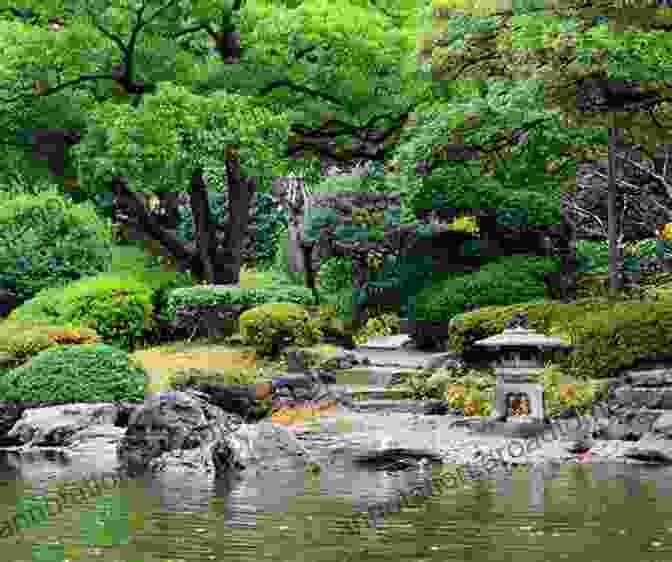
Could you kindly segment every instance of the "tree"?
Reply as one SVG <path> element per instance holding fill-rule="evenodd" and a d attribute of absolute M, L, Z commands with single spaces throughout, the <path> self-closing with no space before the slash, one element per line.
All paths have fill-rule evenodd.
<path fill-rule="evenodd" d="M 608 146 L 610 187 L 608 196 L 610 261 L 609 266 L 610 287 L 615 291 L 619 288 L 616 218 L 616 195 L 614 145 L 618 129 L 630 129 L 642 145 L 654 150 L 657 142 L 670 142 L 667 128 L 661 125 L 660 118 L 670 113 L 670 80 L 666 80 L 665 69 L 672 59 L 672 42 L 667 33 L 672 22 L 669 12 L 655 9 L 635 10 L 616 9 L 604 2 L 593 3 L 589 6 L 570 1 L 554 5 L 513 9 L 491 2 L 480 3 L 477 10 L 474 2 L 450 1 L 441 3 L 448 11 L 448 30 L 425 47 L 437 64 L 436 73 L 443 79 L 458 75 L 474 79 L 508 78 L 541 80 L 544 84 L 544 102 L 548 109 L 561 111 L 567 125 L 596 123 L 609 128 Z M 607 22 L 593 20 L 596 15 L 606 15 Z M 448 69 L 447 60 L 456 71 Z"/>
<path fill-rule="evenodd" d="M 271 178 L 292 168 L 286 158 L 293 155 L 287 141 L 289 122 L 281 104 L 300 108 L 328 98 L 338 74 L 341 98 L 332 98 L 343 109 L 332 127 L 304 127 L 308 110 L 293 116 L 291 139 L 297 143 L 329 154 L 362 153 L 382 160 L 387 139 L 402 126 L 404 115 L 398 107 L 412 104 L 425 86 L 410 88 L 404 102 L 396 100 L 397 113 L 369 116 L 364 124 L 346 122 L 362 106 L 357 100 L 368 98 L 366 106 L 371 112 L 382 93 L 368 90 L 362 66 L 379 59 L 381 71 L 387 65 L 391 74 L 409 40 L 401 47 L 388 39 L 396 32 L 384 16 L 361 9 L 361 17 L 352 25 L 348 16 L 349 4 L 345 2 L 325 26 L 320 14 L 335 10 L 333 4 L 315 0 L 301 8 L 312 21 L 304 30 L 301 21 L 285 9 L 260 4 L 253 9 L 221 0 L 203 0 L 187 7 L 175 1 L 134 3 L 107 2 L 95 8 L 88 0 L 74 4 L 57 1 L 44 3 L 44 13 L 64 15 L 63 30 L 52 33 L 43 18 L 0 22 L 0 39 L 7 59 L 0 76 L 3 101 L 9 109 L 0 127 L 8 133 L 2 143 L 15 153 L 30 151 L 46 162 L 50 173 L 60 175 L 76 166 L 77 185 L 91 196 L 102 189 L 112 190 L 147 236 L 159 242 L 178 264 L 211 283 L 237 283 L 241 240 L 247 226 L 249 200 L 255 189 L 268 189 Z M 259 41 L 261 35 L 284 33 L 275 20 L 278 14 L 291 23 L 293 37 L 313 44 L 290 56 L 294 64 L 315 49 L 339 54 L 333 62 L 308 72 L 311 87 L 298 84 L 291 71 L 282 84 L 275 81 L 258 89 L 263 67 L 284 42 Z M 194 249 L 184 245 L 147 209 L 137 191 L 153 191 L 175 202 L 175 185 L 189 190 L 196 232 Z M 207 203 L 206 169 L 223 164 L 229 195 L 231 221 L 218 249 Z M 213 61 L 206 51 L 207 37 L 215 41 L 221 61 L 241 76 L 247 71 L 258 87 L 234 93 L 236 82 L 224 93 L 209 85 Z M 340 30 L 344 23 L 366 29 L 368 16 L 376 39 L 362 43 L 356 34 L 344 37 Z M 334 139 L 346 135 L 357 138 L 347 149 L 334 150 Z M 36 127 L 36 114 L 47 123 L 59 119 L 61 127 Z M 295 99 L 270 94 L 287 85 Z M 376 121 L 393 121 L 389 129 L 372 131 Z M 317 78 L 328 71 L 333 75 L 317 85 Z M 54 109 L 67 103 L 67 110 L 57 114 Z M 29 91 L 23 85 L 28 82 L 40 86 Z M 353 60 L 349 68 L 338 67 L 345 60 Z M 347 90 L 352 76 L 362 77 Z M 234 71 L 221 70 L 222 74 L 230 77 Z M 383 44 L 382 57 L 374 56 Z M 171 73 L 174 84 L 164 78 Z M 393 76 L 386 81 L 394 87 Z"/>

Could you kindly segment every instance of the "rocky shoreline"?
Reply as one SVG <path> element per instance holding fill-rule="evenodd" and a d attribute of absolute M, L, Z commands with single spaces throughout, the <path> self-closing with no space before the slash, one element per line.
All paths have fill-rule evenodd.
<path fill-rule="evenodd" d="M 19 455 L 21 462 L 34 458 L 48 459 L 54 455 L 70 458 L 87 454 L 107 459 L 106 471 L 116 470 L 132 475 L 158 471 L 175 471 L 182 475 L 197 473 L 217 478 L 251 469 L 261 470 L 282 463 L 301 469 L 308 465 L 318 470 L 328 465 L 335 452 L 382 470 L 404 470 L 428 462 L 476 466 L 486 458 L 497 459 L 489 464 L 501 467 L 556 462 L 566 463 L 615 462 L 672 464 L 672 411 L 625 407 L 622 400 L 595 403 L 591 415 L 577 417 L 573 411 L 545 421 L 544 426 L 535 429 L 523 424 L 498 424 L 492 420 L 457 415 L 438 400 L 402 404 L 382 411 L 365 412 L 340 405 L 336 412 L 315 418 L 309 427 L 286 428 L 266 419 L 248 424 L 241 415 L 224 411 L 212 396 L 184 386 L 174 391 L 150 394 L 144 401 L 123 401 L 106 403 L 0 402 L 0 450 Z M 361 363 L 353 353 L 336 356 L 328 367 L 332 369 L 348 368 Z M 631 379 L 613 382 L 615 390 L 623 383 L 634 384 Z M 590 451 L 590 455 L 582 454 L 582 447 Z"/>

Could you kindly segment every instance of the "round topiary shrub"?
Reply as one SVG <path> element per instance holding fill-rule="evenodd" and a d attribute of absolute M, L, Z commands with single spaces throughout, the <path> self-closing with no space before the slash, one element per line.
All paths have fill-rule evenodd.
<path fill-rule="evenodd" d="M 85 276 L 94 275 L 105 270 L 111 259 L 112 238 L 110 225 L 99 216 L 91 203 L 78 204 L 74 203 L 52 188 L 37 195 L 21 194 L 4 199 L 0 211 L 0 286 L 17 293 L 17 303 L 24 303 L 45 288 L 60 286 Z"/>
<path fill-rule="evenodd" d="M 0 397 L 4 400 L 24 400 L 80 402 L 87 401 L 143 400 L 145 395 L 146 372 L 142 367 L 134 362 L 126 351 L 104 344 L 73 345 L 56 346 L 43 351 L 34 357 L 27 363 L 10 371 L 0 381 Z"/>
<path fill-rule="evenodd" d="M 31 300 L 13 311 L 9 318 L 19 320 L 38 320 L 45 319 L 59 324 L 72 323 L 89 326 L 108 343 L 113 343 L 131 351 L 147 336 L 152 334 L 156 326 L 155 320 L 153 316 L 152 289 L 135 277 L 104 274 L 80 280 L 64 287 L 45 290 L 37 295 Z"/>
<path fill-rule="evenodd" d="M 319 324 L 319 318 L 311 319 L 307 311 L 303 306 L 292 303 L 271 303 L 256 307 L 245 312 L 239 317 L 239 326 L 241 335 L 246 345 L 254 346 L 260 355 L 275 355 L 284 347 L 293 344 L 304 346 L 311 346 L 318 342 L 322 334 Z"/>

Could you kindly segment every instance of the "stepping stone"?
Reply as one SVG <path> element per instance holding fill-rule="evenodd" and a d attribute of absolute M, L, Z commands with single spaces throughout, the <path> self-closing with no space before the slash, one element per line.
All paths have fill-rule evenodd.
<path fill-rule="evenodd" d="M 412 338 L 407 334 L 398 334 L 400 335 L 370 337 L 365 343 L 357 348 L 359 349 L 399 349 Z"/>
<path fill-rule="evenodd" d="M 363 385 L 332 385 L 335 392 L 341 391 L 344 395 L 352 400 L 356 400 L 356 397 L 361 397 L 362 399 L 375 400 L 381 400 L 398 398 L 400 399 L 407 398 L 410 394 L 410 388 L 403 386 L 392 387 Z"/>

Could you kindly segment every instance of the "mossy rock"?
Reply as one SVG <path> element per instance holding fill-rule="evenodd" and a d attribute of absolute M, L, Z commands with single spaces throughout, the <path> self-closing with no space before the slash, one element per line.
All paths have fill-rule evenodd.
<path fill-rule="evenodd" d="M 503 307 L 499 306 L 487 307 L 457 316 L 450 321 L 448 344 L 450 349 L 462 352 L 469 349 L 475 341 L 501 333 L 514 312 L 527 312 L 530 329 L 544 334 L 561 337 L 575 346 L 575 351 L 567 356 L 561 353 L 550 359 L 559 364 L 574 376 L 604 377 L 635 364 L 639 357 L 647 353 L 656 353 L 669 349 L 672 342 L 672 302 L 617 301 L 601 298 L 579 299 L 572 303 L 563 303 L 556 301 L 538 301 Z"/>

